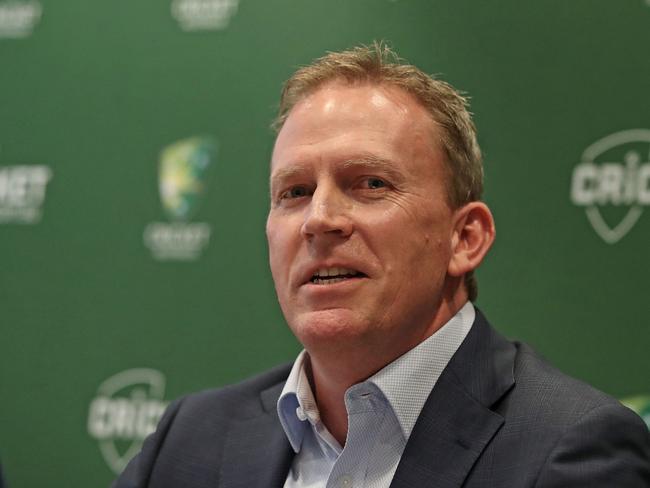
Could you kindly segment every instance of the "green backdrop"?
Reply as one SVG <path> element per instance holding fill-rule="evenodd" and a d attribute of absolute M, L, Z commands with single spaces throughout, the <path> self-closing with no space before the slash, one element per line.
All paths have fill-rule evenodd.
<path fill-rule="evenodd" d="M 648 296 L 650 206 L 650 2 L 642 0 L 506 0 L 486 2 L 463 0 L 113 0 L 0 0 L 0 459 L 9 487 L 106 486 L 154 423 L 165 403 L 186 392 L 227 384 L 295 357 L 300 348 L 283 323 L 268 270 L 264 229 L 268 198 L 267 171 L 273 137 L 269 129 L 282 82 L 297 67 L 324 53 L 379 39 L 388 39 L 403 57 L 470 94 L 486 165 L 486 200 L 497 218 L 498 242 L 480 271 L 480 306 L 504 334 L 525 340 L 562 369 L 630 403 L 641 413 L 650 411 L 648 369 L 650 300 Z"/>

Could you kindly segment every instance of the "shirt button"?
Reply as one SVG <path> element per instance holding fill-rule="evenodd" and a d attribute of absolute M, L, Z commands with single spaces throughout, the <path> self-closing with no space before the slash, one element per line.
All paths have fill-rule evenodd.
<path fill-rule="evenodd" d="M 338 483 L 340 487 L 341 488 L 352 488 L 353 486 L 352 478 L 348 475 L 344 475 L 339 478 L 339 482 Z"/>
<path fill-rule="evenodd" d="M 303 407 L 298 406 L 296 409 L 296 414 L 299 420 L 301 421 L 305 421 L 307 420 L 307 416 L 302 408 Z"/>

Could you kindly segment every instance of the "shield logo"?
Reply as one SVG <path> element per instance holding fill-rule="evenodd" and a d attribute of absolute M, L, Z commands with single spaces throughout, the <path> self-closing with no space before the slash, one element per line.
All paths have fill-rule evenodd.
<path fill-rule="evenodd" d="M 587 218 L 596 233 L 608 244 L 613 244 L 619 241 L 632 229 L 643 213 L 643 207 L 650 203 L 650 129 L 634 129 L 611 134 L 595 142 L 585 149 L 582 155 L 581 162 L 574 170 L 572 181 L 571 197 L 574 203 L 584 207 Z"/>
<path fill-rule="evenodd" d="M 205 190 L 205 183 L 208 169 L 215 159 L 217 152 L 217 143 L 211 137 L 194 137 L 179 141 L 164 148 L 161 153 L 159 167 L 159 191 L 162 205 L 169 218 L 175 221 L 185 221 L 189 219 L 196 213 Z"/>
<path fill-rule="evenodd" d="M 137 368 L 123 371 L 105 380 L 99 387 L 96 395 L 90 405 L 87 425 L 89 434 L 96 439 L 103 457 L 110 468 L 117 474 L 121 473 L 133 456 L 138 453 L 146 436 L 153 432 L 166 406 L 164 400 L 165 376 L 155 369 Z"/>

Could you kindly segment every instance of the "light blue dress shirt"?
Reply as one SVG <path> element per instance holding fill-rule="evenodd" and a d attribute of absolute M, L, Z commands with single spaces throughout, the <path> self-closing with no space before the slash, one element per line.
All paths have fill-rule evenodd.
<path fill-rule="evenodd" d="M 296 455 L 283 488 L 389 488 L 406 444 L 425 402 L 445 367 L 468 333 L 475 319 L 475 308 L 468 301 L 453 318 L 426 340 L 363 382 L 352 386 L 346 391 L 344 399 L 348 415 L 348 430 L 345 447 L 341 447 L 322 422 L 316 402 L 305 370 L 306 351 L 301 352 L 294 364 L 277 404 L 280 421 Z"/>

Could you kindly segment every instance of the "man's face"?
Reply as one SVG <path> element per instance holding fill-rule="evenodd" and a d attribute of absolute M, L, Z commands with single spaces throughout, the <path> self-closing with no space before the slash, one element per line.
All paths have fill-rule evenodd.
<path fill-rule="evenodd" d="M 335 351 L 359 344 L 400 349 L 406 344 L 415 345 L 425 337 L 438 311 L 450 261 L 454 213 L 448 204 L 443 151 L 437 143 L 437 128 L 427 113 L 410 95 L 395 87 L 369 85 L 355 86 L 333 83 L 319 89 L 292 109 L 276 141 L 271 162 L 271 206 L 266 227 L 270 256 L 270 265 L 280 305 L 290 328 L 307 349 L 325 348 Z"/>

